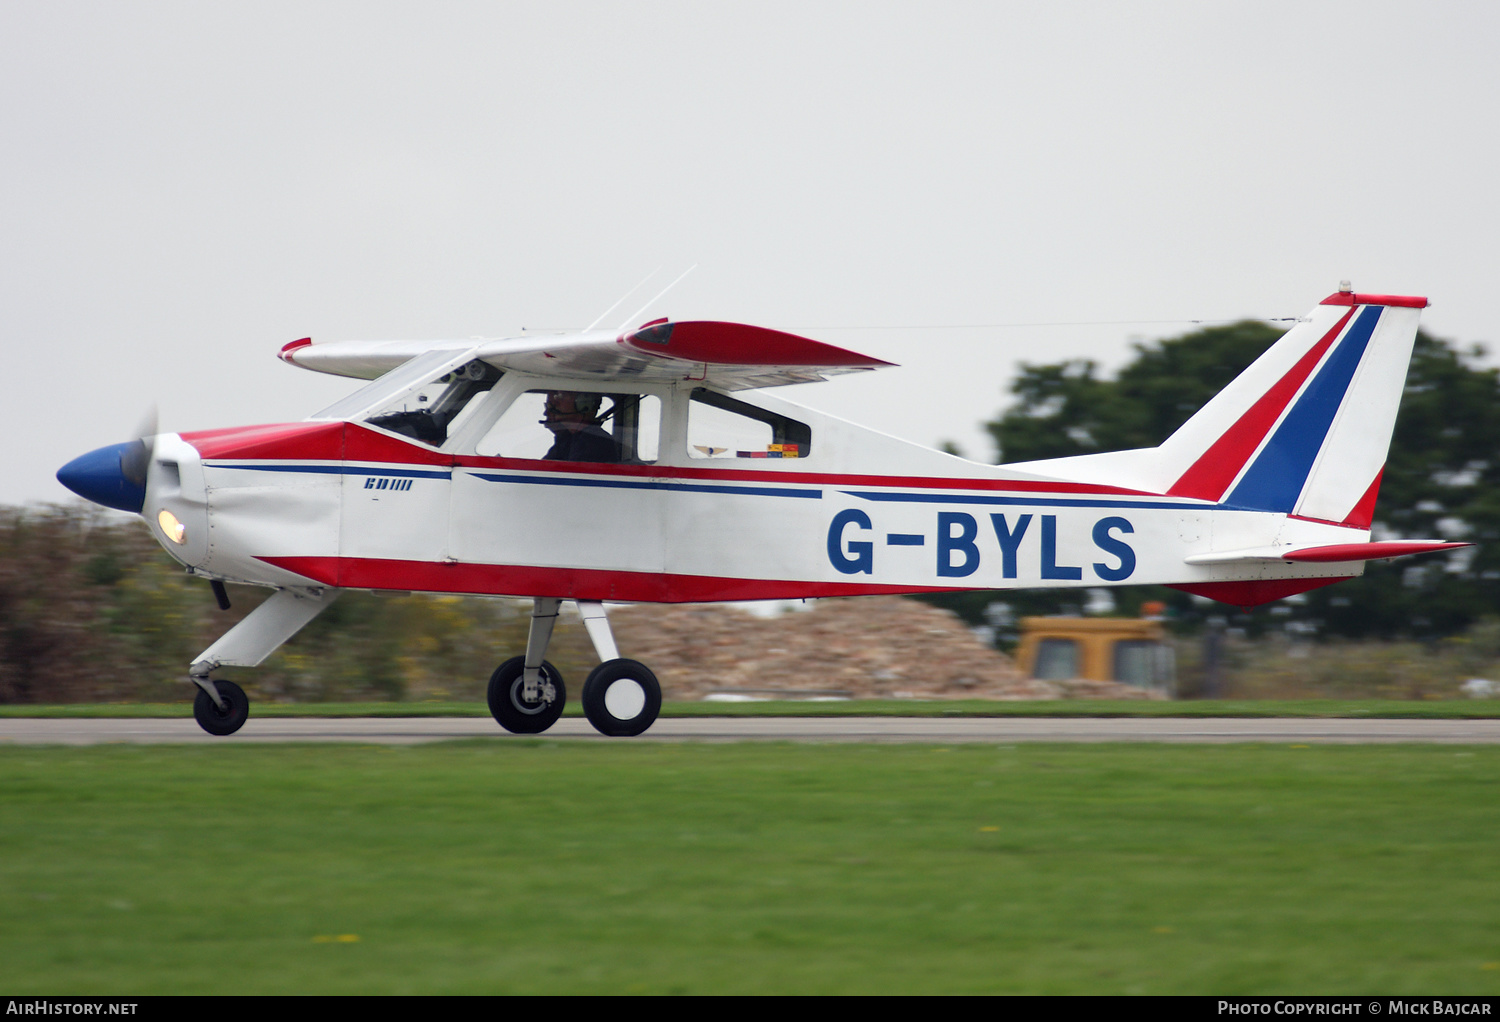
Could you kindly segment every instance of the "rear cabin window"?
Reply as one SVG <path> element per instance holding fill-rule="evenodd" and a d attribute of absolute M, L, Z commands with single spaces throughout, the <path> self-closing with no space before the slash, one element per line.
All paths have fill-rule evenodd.
<path fill-rule="evenodd" d="M 688 417 L 688 454 L 695 459 L 760 459 L 781 460 L 807 458 L 811 449 L 811 431 L 808 425 L 717 392 L 699 388 L 691 393 Z"/>
<path fill-rule="evenodd" d="M 654 395 L 544 391 L 538 390 L 522 393 L 475 448 L 480 456 L 616 464 L 647 464 L 658 460 L 662 401 Z"/>

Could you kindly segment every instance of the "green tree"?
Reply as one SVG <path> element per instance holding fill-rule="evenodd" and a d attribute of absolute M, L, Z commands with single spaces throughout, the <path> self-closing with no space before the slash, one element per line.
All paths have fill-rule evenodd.
<path fill-rule="evenodd" d="M 1500 370 L 1483 367 L 1484 350 L 1476 345 L 1465 352 L 1419 331 L 1376 510 L 1374 529 L 1377 538 L 1426 537 L 1465 538 L 1477 546 L 1454 554 L 1370 565 L 1363 577 L 1257 610 L 1238 622 L 1257 632 L 1275 617 L 1290 618 L 1325 634 L 1432 638 L 1464 630 L 1482 616 L 1500 612 L 1500 506 L 1500 460 L 1493 449 L 1500 434 Z M 1135 358 L 1112 378 L 1105 378 L 1092 360 L 1024 366 L 1011 389 L 1016 401 L 986 427 L 997 444 L 998 462 L 1019 462 L 1158 445 L 1274 342 L 1282 332 L 1265 323 L 1248 321 L 1136 347 Z M 1003 598 L 1017 614 L 1076 612 L 1081 600 L 1076 592 L 1037 590 L 1005 594 L 981 593 L 932 598 L 978 623 L 989 603 Z M 1113 591 L 1119 610 L 1132 614 L 1144 599 L 1164 600 L 1187 623 L 1204 613 L 1187 594 L 1160 587 L 1131 587 Z"/>

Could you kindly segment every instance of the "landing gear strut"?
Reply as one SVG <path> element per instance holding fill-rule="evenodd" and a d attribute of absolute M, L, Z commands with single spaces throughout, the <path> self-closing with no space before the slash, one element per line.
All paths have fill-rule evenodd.
<path fill-rule="evenodd" d="M 587 677 L 581 697 L 586 718 L 601 733 L 610 736 L 633 736 L 645 732 L 660 714 L 661 687 L 652 672 L 641 663 L 619 657 L 602 603 L 595 601 L 576 602 L 587 631 L 602 663 Z M 537 734 L 549 728 L 560 716 L 567 696 L 561 675 L 553 665 L 543 660 L 561 603 L 559 598 L 537 598 L 534 603 L 526 655 L 506 661 L 492 674 L 488 692 L 490 711 L 501 726 L 514 733 Z"/>

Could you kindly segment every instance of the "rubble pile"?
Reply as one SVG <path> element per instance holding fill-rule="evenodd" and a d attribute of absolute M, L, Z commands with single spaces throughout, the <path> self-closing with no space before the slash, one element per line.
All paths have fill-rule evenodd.
<path fill-rule="evenodd" d="M 1021 678 L 1011 659 L 980 641 L 956 614 L 893 595 L 817 601 L 806 610 L 789 610 L 767 619 L 736 607 L 723 605 L 633 606 L 610 608 L 610 618 L 622 654 L 648 664 L 661 682 L 666 700 L 699 700 L 709 695 L 782 698 L 1046 699 L 1069 698 L 1063 686 Z"/>

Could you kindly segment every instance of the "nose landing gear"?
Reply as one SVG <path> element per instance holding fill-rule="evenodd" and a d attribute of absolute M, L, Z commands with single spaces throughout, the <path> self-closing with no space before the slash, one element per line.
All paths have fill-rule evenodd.
<path fill-rule="evenodd" d="M 338 590 L 313 589 L 297 590 L 288 588 L 278 590 L 194 660 L 189 669 L 189 678 L 198 688 L 194 703 L 194 717 L 208 734 L 224 736 L 237 732 L 245 723 L 249 712 L 249 699 L 236 683 L 210 678 L 211 672 L 221 666 L 255 667 L 337 598 Z"/>
<path fill-rule="evenodd" d="M 194 717 L 203 730 L 214 736 L 226 736 L 239 730 L 248 718 L 249 700 L 241 687 L 231 681 L 204 679 L 217 691 L 222 705 L 216 704 L 207 687 L 200 687 L 194 701 Z"/>

